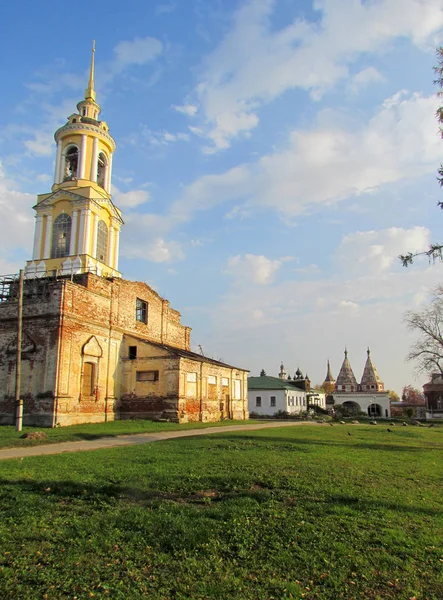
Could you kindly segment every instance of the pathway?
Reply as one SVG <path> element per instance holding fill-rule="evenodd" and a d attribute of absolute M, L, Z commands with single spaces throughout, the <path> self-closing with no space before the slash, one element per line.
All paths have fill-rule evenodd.
<path fill-rule="evenodd" d="M 68 452 L 73 452 L 86 451 L 156 442 L 161 441 L 178 438 L 230 432 L 235 431 L 241 431 L 258 430 L 270 428 L 317 424 L 310 422 L 304 422 L 283 421 L 270 423 L 224 426 L 190 430 L 135 434 L 127 435 L 120 435 L 113 437 L 104 437 L 93 440 L 55 443 L 25 448 L 21 447 L 0 449 L 0 460 L 25 457 L 58 454 Z"/>

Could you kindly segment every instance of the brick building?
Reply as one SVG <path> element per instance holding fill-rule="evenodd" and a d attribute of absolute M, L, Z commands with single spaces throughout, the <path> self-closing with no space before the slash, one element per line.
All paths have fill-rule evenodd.
<path fill-rule="evenodd" d="M 21 396 L 24 400 L 24 424 L 50 426 L 130 418 L 165 418 L 181 422 L 247 418 L 247 371 L 194 353 L 190 348 L 190 328 L 180 324 L 180 314 L 146 284 L 122 279 L 118 269 L 119 232 L 124 220 L 110 196 L 112 160 L 115 145 L 106 123 L 98 120 L 100 108 L 95 101 L 93 51 L 89 82 L 84 99 L 77 106 L 78 112 L 70 116 L 67 124 L 56 132 L 57 152 L 52 192 L 38 196 L 33 256 L 27 264 L 23 293 L 23 309 L 21 379 Z M 1 278 L 0 286 L 0 423 L 13 423 L 14 411 L 17 335 L 18 278 Z"/>

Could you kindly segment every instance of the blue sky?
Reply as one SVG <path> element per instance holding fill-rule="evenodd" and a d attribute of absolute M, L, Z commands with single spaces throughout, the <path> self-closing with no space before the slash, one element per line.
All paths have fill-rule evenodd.
<path fill-rule="evenodd" d="M 275 375 L 282 360 L 291 374 L 300 366 L 316 384 L 324 379 L 328 357 L 337 374 L 346 344 L 357 379 L 361 378 L 367 346 L 386 386 L 400 391 L 403 384 L 425 382 L 404 359 L 414 337 L 404 328 L 404 311 L 419 308 L 440 281 L 443 266 L 423 263 L 404 270 L 397 259 L 398 253 L 426 249 L 430 242 L 441 240 L 442 216 L 435 203 L 442 197 L 435 177 L 443 149 L 434 114 L 438 104 L 432 81 L 436 47 L 443 42 L 443 0 L 207 0 L 107 2 L 102 9 L 80 0 L 74 6 L 42 0 L 30 3 L 2 3 L 0 9 L 3 93 L 0 97 L 0 270 L 4 273 L 16 272 L 31 255 L 35 195 L 51 190 L 55 155 L 53 133 L 74 110 L 86 87 L 92 38 L 96 40 L 96 96 L 117 143 L 113 169 L 113 200 L 122 210 L 126 224 L 122 230 L 120 268 L 125 278 L 147 281 L 182 314 L 182 322 L 192 327 L 194 349 L 201 345 L 206 354 L 257 372 L 262 368 Z"/>

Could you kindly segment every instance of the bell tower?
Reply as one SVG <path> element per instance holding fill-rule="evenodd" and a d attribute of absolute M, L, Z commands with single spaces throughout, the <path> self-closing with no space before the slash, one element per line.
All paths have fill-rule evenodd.
<path fill-rule="evenodd" d="M 116 147 L 106 122 L 98 120 L 101 110 L 96 101 L 96 93 L 94 87 L 95 55 L 95 43 L 93 43 L 89 79 L 84 98 L 77 105 L 77 112 L 69 116 L 66 124 L 55 132 L 56 150 L 54 181 L 51 193 L 39 195 L 35 206 L 36 220 L 32 261 L 27 262 L 26 271 L 28 276 L 41 277 L 54 274 L 66 275 L 90 272 L 110 277 L 120 277 L 118 266 L 119 234 L 123 222 L 120 211 L 112 202 L 111 193 L 112 158 Z"/>

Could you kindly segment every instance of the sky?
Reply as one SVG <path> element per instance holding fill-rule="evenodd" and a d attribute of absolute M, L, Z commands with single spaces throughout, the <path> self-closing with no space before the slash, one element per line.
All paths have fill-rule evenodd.
<path fill-rule="evenodd" d="M 404 384 L 422 385 L 428 378 L 404 359 L 415 337 L 403 324 L 406 310 L 420 310 L 443 277 L 443 265 L 419 261 L 405 270 L 397 258 L 400 253 L 426 250 L 430 242 L 441 242 L 443 217 L 436 204 L 443 197 L 435 176 L 443 151 L 435 115 L 438 101 L 433 83 L 436 47 L 443 43 L 443 0 L 133 0 L 95 5 L 79 0 L 73 6 L 49 0 L 0 4 L 0 75 L 3 82 L 0 98 L 0 274 L 16 273 L 31 258 L 36 194 L 51 191 L 55 159 L 54 133 L 74 111 L 86 88 L 92 39 L 96 40 L 96 97 L 118 147 L 113 162 L 113 200 L 123 213 L 119 268 L 125 278 L 147 282 L 181 312 L 183 323 L 192 327 L 192 349 L 259 374 L 277 375 L 282 360 L 290 375 L 300 366 L 314 384 L 324 381 L 327 359 L 337 376 L 346 346 L 356 378 L 361 378 L 368 348 L 385 386 L 400 392 Z"/>

